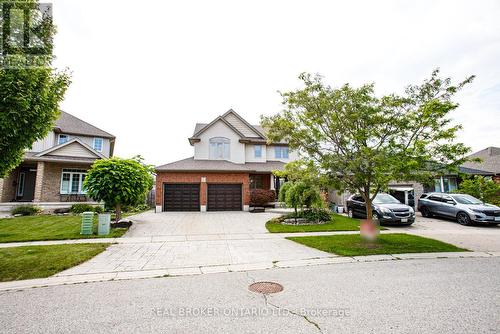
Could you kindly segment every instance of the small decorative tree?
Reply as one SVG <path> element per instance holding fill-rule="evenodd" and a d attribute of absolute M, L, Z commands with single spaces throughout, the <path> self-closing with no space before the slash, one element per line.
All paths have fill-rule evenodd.
<path fill-rule="evenodd" d="M 319 190 L 316 186 L 303 181 L 287 181 L 281 188 L 279 194 L 279 200 L 285 203 L 288 207 L 294 208 L 294 217 L 296 221 L 298 214 L 298 210 L 300 207 L 301 211 L 305 206 L 307 210 L 313 207 L 321 207 L 323 203 L 321 197 Z"/>
<path fill-rule="evenodd" d="M 142 158 L 138 156 L 131 159 L 114 158 L 98 160 L 92 165 L 87 174 L 84 185 L 88 195 L 92 198 L 99 201 L 104 201 L 106 205 L 115 208 L 116 219 L 117 223 L 121 218 L 122 207 L 126 205 L 136 205 L 143 201 L 146 195 L 151 189 L 153 185 L 153 166 L 146 165 L 142 162 Z"/>

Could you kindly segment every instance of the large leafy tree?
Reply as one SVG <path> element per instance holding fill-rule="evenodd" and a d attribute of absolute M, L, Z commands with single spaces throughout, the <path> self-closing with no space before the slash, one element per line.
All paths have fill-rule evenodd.
<path fill-rule="evenodd" d="M 147 194 L 152 188 L 154 183 L 153 176 L 154 170 L 153 166 L 147 165 L 142 162 L 142 158 L 138 157 L 130 159 L 123 159 L 115 157 L 115 158 L 96 160 L 88 171 L 84 182 L 84 186 L 89 196 L 96 200 L 105 202 L 106 206 L 115 208 L 116 221 L 121 220 L 122 206 L 136 205 L 144 201 Z"/>
<path fill-rule="evenodd" d="M 460 143 L 455 143 L 456 132 L 462 127 L 451 123 L 449 113 L 458 107 L 457 103 L 452 101 L 453 95 L 474 78 L 470 77 L 457 84 L 453 84 L 449 78 L 440 78 L 438 69 L 432 73 L 431 77 L 419 85 L 410 85 L 402 95 L 393 94 L 380 97 L 376 96 L 373 83 L 356 88 L 347 84 L 335 89 L 325 84 L 321 77 L 302 74 L 300 78 L 306 87 L 298 90 L 282 93 L 284 110 L 277 115 L 262 118 L 262 124 L 268 131 L 269 141 L 288 140 L 291 148 L 298 150 L 304 155 L 305 159 L 328 177 L 328 183 L 334 188 L 341 191 L 357 192 L 364 198 L 369 219 L 372 219 L 372 202 L 377 193 L 387 188 L 390 181 L 407 180 L 418 180 L 427 181 L 437 173 L 453 170 L 466 160 L 465 155 L 470 149 Z"/>
<path fill-rule="evenodd" d="M 0 8 L 3 14 L 3 24 L 0 33 L 3 37 L 0 52 L 1 61 L 0 68 L 0 179 L 21 162 L 24 151 L 32 146 L 35 141 L 44 137 L 52 128 L 55 121 L 59 115 L 59 103 L 63 100 L 66 90 L 70 83 L 69 74 L 64 71 L 58 71 L 52 67 L 52 39 L 55 29 L 50 16 L 35 17 L 37 1 L 14 2 L 0 1 Z M 22 19 L 29 20 L 31 29 L 30 34 L 36 34 L 38 45 L 27 44 L 27 39 L 14 43 L 8 36 L 12 36 L 11 28 L 16 27 L 15 21 Z M 22 13 L 27 16 L 18 17 L 13 13 Z"/>

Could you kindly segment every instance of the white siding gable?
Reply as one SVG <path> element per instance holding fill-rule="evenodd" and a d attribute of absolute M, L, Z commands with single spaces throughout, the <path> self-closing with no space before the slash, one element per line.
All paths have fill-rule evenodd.
<path fill-rule="evenodd" d="M 230 140 L 230 157 L 228 160 L 235 163 L 245 163 L 245 145 L 239 142 L 240 136 L 229 127 L 223 121 L 218 121 L 204 131 L 199 136 L 200 141 L 194 144 L 194 151 L 195 149 L 194 158 L 196 160 L 209 160 L 209 151 L 210 143 L 209 145 L 210 138 L 219 137 L 223 137 Z"/>
<path fill-rule="evenodd" d="M 77 142 L 72 143 L 64 146 L 51 152 L 47 153 L 47 155 L 64 156 L 73 157 L 94 158 L 98 158 L 98 156 L 92 152 L 87 148 Z"/>
<path fill-rule="evenodd" d="M 245 136 L 248 137 L 261 137 L 243 122 L 236 116 L 234 114 L 230 113 L 223 118 L 227 121 Z"/>

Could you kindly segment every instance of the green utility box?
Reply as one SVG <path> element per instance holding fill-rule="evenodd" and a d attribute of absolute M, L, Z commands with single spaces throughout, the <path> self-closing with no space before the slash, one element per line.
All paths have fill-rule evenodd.
<path fill-rule="evenodd" d="M 107 213 L 103 213 L 105 214 L 99 214 L 98 217 L 98 235 L 108 235 L 110 232 L 110 228 L 111 214 Z"/>
<path fill-rule="evenodd" d="M 83 212 L 82 215 L 82 219 L 81 230 L 80 234 L 85 235 L 89 235 L 93 234 L 93 224 L 94 212 Z"/>

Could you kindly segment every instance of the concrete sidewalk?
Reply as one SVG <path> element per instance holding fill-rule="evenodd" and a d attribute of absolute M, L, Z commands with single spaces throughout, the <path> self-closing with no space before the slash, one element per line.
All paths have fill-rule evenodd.
<path fill-rule="evenodd" d="M 0 243 L 0 248 L 5 248 L 25 246 L 36 246 L 51 245 L 70 244 L 93 243 L 105 243 L 128 244 L 153 243 L 176 242 L 199 241 L 232 240 L 251 240 L 274 239 L 283 239 L 288 237 L 332 235 L 343 234 L 359 234 L 359 231 L 333 231 L 331 232 L 315 232 L 293 233 L 261 233 L 223 234 L 210 234 L 188 235 L 169 235 L 159 236 L 137 237 L 105 238 L 72 239 L 64 240 L 33 241 L 19 242 Z M 381 231 L 384 233 L 397 233 L 397 231 Z"/>
<path fill-rule="evenodd" d="M 343 257 L 333 255 L 323 258 L 314 258 L 298 260 L 247 263 L 236 265 L 198 266 L 156 270 L 144 270 L 79 274 L 69 275 L 60 273 L 54 276 L 46 278 L 16 281 L 0 283 L 0 291 L 19 290 L 41 287 L 93 282 L 121 280 L 176 276 L 186 276 L 207 274 L 261 270 L 275 268 L 288 268 L 308 266 L 327 265 L 346 263 L 353 263 L 425 259 L 462 258 L 485 258 L 500 257 L 500 252 L 451 252 L 449 253 L 415 253 Z"/>

